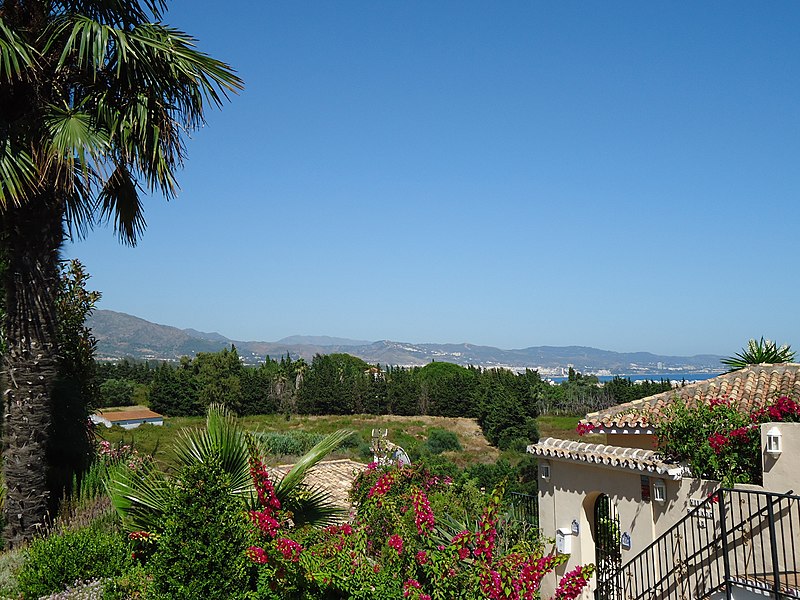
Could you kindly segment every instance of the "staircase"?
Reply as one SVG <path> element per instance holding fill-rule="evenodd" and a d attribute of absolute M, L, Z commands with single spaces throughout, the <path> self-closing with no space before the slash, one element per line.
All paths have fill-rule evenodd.
<path fill-rule="evenodd" d="M 686 516 L 613 575 L 613 591 L 606 600 L 729 600 L 772 598 L 777 600 L 800 599 L 800 496 L 739 489 L 720 489 L 691 510 Z"/>

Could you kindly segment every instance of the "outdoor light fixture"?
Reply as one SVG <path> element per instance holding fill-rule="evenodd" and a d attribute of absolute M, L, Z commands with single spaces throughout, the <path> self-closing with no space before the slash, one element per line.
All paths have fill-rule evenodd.
<path fill-rule="evenodd" d="M 767 437 L 766 450 L 768 454 L 774 458 L 777 458 L 782 452 L 782 442 L 781 440 L 782 436 L 780 431 L 777 427 L 773 427 L 767 431 Z"/>
<path fill-rule="evenodd" d="M 540 463 L 540 475 L 542 479 L 549 481 L 551 474 L 551 467 L 549 462 L 544 461 Z"/>
<path fill-rule="evenodd" d="M 653 496 L 655 501 L 663 504 L 666 500 L 666 486 L 664 481 L 660 479 L 655 479 L 653 482 Z"/>

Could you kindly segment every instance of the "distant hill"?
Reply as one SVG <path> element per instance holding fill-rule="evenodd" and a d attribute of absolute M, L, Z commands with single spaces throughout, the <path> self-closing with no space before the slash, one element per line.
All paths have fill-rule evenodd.
<path fill-rule="evenodd" d="M 297 335 L 287 337 L 277 341 L 276 344 L 299 345 L 328 346 L 358 346 L 367 345 L 372 343 L 368 341 L 356 340 L 326 336 L 310 336 Z"/>
<path fill-rule="evenodd" d="M 646 352 L 622 353 L 581 346 L 537 346 L 521 349 L 505 350 L 493 347 L 468 344 L 418 344 L 385 340 L 373 342 L 323 336 L 291 336 L 275 342 L 236 341 L 219 334 L 155 324 L 127 314 L 108 310 L 96 310 L 88 323 L 98 341 L 98 357 L 108 359 L 128 358 L 158 360 L 176 360 L 182 356 L 193 356 L 200 352 L 215 352 L 234 344 L 246 363 L 255 364 L 269 356 L 276 358 L 287 355 L 311 360 L 314 355 L 342 352 L 357 356 L 372 364 L 412 366 L 438 361 L 485 367 L 503 367 L 515 369 L 534 368 L 555 376 L 569 365 L 584 373 L 627 374 L 716 373 L 721 372 L 720 355 L 700 355 L 688 357 L 658 355 Z"/>

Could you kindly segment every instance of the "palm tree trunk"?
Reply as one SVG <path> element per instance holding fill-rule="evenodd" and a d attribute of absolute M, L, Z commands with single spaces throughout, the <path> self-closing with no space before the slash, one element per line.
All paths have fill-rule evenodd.
<path fill-rule="evenodd" d="M 51 389 L 57 373 L 57 333 L 55 303 L 58 287 L 58 270 L 59 250 L 63 240 L 62 212 L 57 202 L 45 197 L 30 199 L 26 204 L 8 209 L 2 216 L 2 241 L 6 262 L 3 278 L 6 308 L 3 329 L 6 343 L 3 445 L 3 472 L 6 488 L 4 512 L 6 520 L 4 536 L 7 548 L 14 547 L 31 538 L 47 521 L 49 498 L 46 455 L 51 423 Z"/>

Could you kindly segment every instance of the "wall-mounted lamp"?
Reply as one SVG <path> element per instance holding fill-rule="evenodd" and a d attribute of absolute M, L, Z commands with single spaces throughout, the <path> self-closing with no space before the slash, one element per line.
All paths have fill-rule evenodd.
<path fill-rule="evenodd" d="M 540 475 L 543 480 L 550 480 L 551 472 L 551 466 L 549 462 L 543 461 L 539 463 Z"/>
<path fill-rule="evenodd" d="M 660 479 L 655 479 L 653 482 L 653 496 L 655 501 L 663 504 L 666 500 L 666 486 L 664 481 Z"/>
<path fill-rule="evenodd" d="M 780 431 L 777 427 L 773 427 L 767 431 L 766 452 L 775 459 L 782 453 L 782 436 Z"/>

